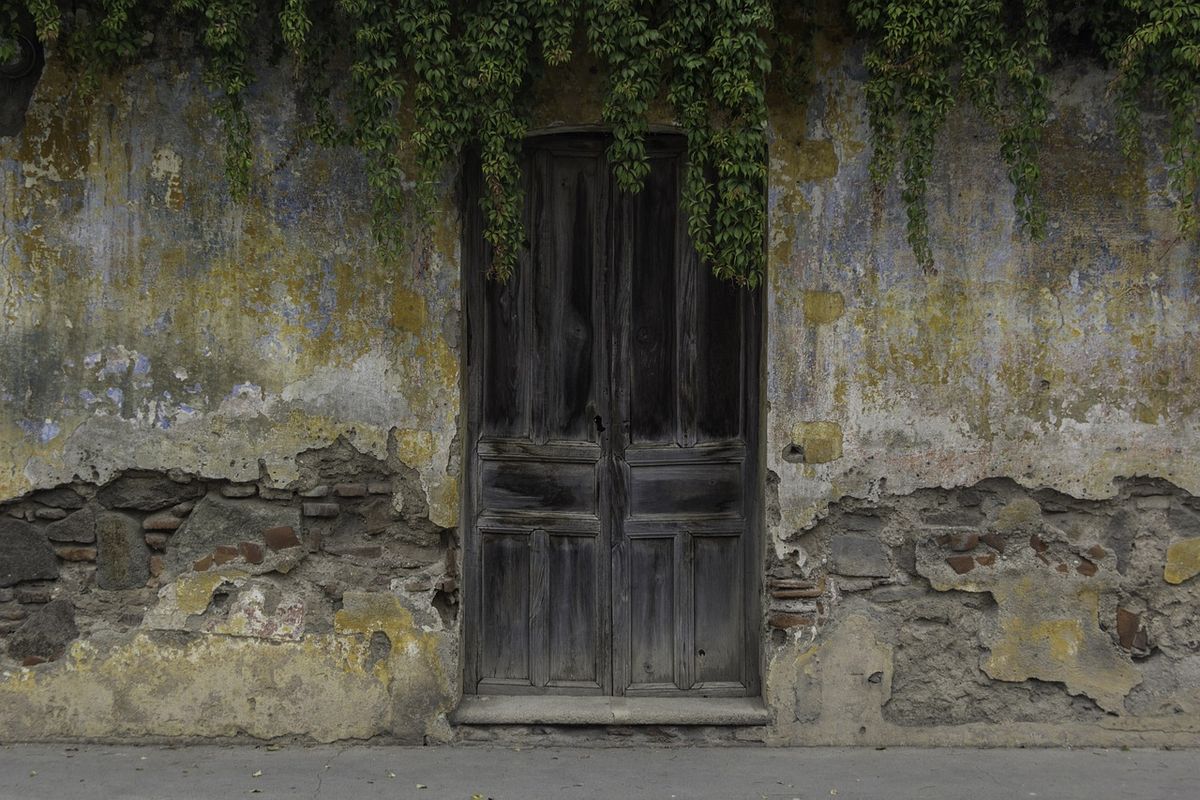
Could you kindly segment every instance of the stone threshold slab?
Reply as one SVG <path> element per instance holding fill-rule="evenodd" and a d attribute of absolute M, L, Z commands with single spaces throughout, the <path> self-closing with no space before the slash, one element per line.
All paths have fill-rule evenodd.
<path fill-rule="evenodd" d="M 556 725 L 697 725 L 720 726 L 762 726 L 770 723 L 771 715 L 761 698 L 659 698 L 551 695 L 547 696 L 482 695 L 464 697 L 451 716 L 452 723 L 467 725 L 535 724 Z"/>

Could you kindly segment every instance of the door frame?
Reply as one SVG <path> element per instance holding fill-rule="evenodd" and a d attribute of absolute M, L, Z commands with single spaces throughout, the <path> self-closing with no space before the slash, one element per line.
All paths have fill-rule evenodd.
<path fill-rule="evenodd" d="M 471 315 L 482 306 L 480 275 L 487 255 L 481 249 L 483 216 L 476 200 L 480 177 L 478 153 L 468 153 L 463 160 L 456 189 L 461 223 L 460 296 L 460 367 L 461 449 L 460 533 L 462 576 L 460 584 L 461 626 L 461 687 L 464 695 L 478 695 L 477 682 L 483 599 L 479 595 L 479 557 L 475 519 L 479 475 L 475 474 L 475 454 L 482 412 L 479 365 L 482 357 L 482 341 L 475 341 Z M 759 286 L 751 296 L 744 326 L 748 340 L 741 379 L 745 391 L 753 391 L 753 402 L 744 401 L 746 450 L 745 455 L 745 534 L 749 539 L 745 548 L 743 652 L 745 657 L 746 687 L 741 696 L 761 697 L 764 643 L 763 592 L 765 556 L 765 427 L 765 338 L 767 330 L 763 287 Z M 575 125 L 538 129 L 528 132 L 522 144 L 545 137 L 565 135 L 611 135 L 611 127 L 601 125 Z M 612 627 L 613 597 L 610 584 L 605 624 L 611 655 L 616 646 Z M 650 125 L 648 136 L 684 137 L 683 132 L 675 126 Z M 679 698 L 706 694 L 702 690 L 676 693 Z M 615 666 L 608 665 L 608 682 L 614 681 Z M 611 583 L 613 579 L 610 566 L 602 571 Z"/>

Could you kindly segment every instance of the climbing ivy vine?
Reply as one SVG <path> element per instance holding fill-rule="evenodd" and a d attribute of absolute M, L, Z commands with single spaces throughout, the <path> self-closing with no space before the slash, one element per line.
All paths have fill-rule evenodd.
<path fill-rule="evenodd" d="M 21 31 L 32 27 L 43 44 L 57 48 L 90 79 L 143 56 L 159 25 L 192 32 L 205 58 L 204 78 L 225 136 L 225 166 L 233 196 L 246 198 L 269 165 L 255 165 L 252 147 L 252 58 L 289 52 L 307 136 L 323 146 L 352 145 L 363 154 L 372 199 L 376 237 L 394 255 L 405 245 L 406 207 L 432 212 L 446 168 L 468 148 L 478 153 L 484 191 L 481 199 L 495 278 L 511 276 L 523 249 L 520 143 L 529 126 L 529 99 L 534 83 L 584 51 L 597 62 L 605 83 L 604 117 L 613 133 L 610 155 L 621 190 L 637 192 L 648 174 L 646 139 L 651 108 L 664 103 L 688 140 L 683 200 L 695 246 L 717 276 L 750 287 L 762 281 L 764 262 L 767 112 L 764 88 L 772 59 L 798 63 L 796 42 L 776 28 L 781 12 L 796 12 L 791 0 L 76 0 L 66 13 L 56 0 L 0 0 L 0 64 L 17 56 Z M 1143 144 L 1143 103 L 1163 104 L 1169 120 L 1166 153 L 1184 227 L 1194 231 L 1200 164 L 1200 0 L 1105 0 L 1082 4 L 1056 0 L 846 0 L 848 17 L 866 39 L 867 101 L 874 147 L 871 175 L 880 188 L 898 178 L 907 214 L 908 238 L 922 267 L 934 268 L 925 191 L 935 163 L 937 135 L 956 106 L 969 104 L 994 127 L 1012 185 L 1017 216 L 1031 236 L 1041 235 L 1045 217 L 1038 200 L 1038 144 L 1048 116 L 1048 83 L 1055 26 L 1065 15 L 1086 18 L 1096 49 L 1114 67 L 1120 131 L 1130 152 Z M 783 80 L 784 86 L 807 86 L 804 80 Z"/>

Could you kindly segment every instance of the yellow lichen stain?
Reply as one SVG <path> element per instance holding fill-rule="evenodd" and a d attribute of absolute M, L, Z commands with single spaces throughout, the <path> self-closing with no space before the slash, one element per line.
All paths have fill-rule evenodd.
<path fill-rule="evenodd" d="M 842 316 L 845 306 L 844 298 L 841 292 L 833 291 L 818 291 L 814 290 L 804 292 L 803 308 L 806 321 L 810 324 L 816 325 L 832 323 Z"/>
<path fill-rule="evenodd" d="M 436 453 L 436 440 L 430 431 L 404 428 L 396 430 L 393 435 L 397 455 L 402 462 L 409 466 L 420 469 L 430 465 Z"/>
<path fill-rule="evenodd" d="M 1164 569 L 1164 580 L 1171 584 L 1180 584 L 1190 579 L 1200 573 L 1200 537 L 1194 537 L 1173 542 L 1168 548 L 1166 563 Z"/>
<path fill-rule="evenodd" d="M 798 180 L 810 182 L 829 180 L 837 175 L 839 165 L 834 142 L 826 139 L 818 140 L 806 140 L 798 141 L 790 154 L 790 163 L 789 174 Z"/>
<path fill-rule="evenodd" d="M 804 464 L 827 463 L 841 458 L 843 454 L 843 436 L 841 427 L 838 423 L 830 421 L 808 421 L 795 424 L 791 432 L 791 442 L 802 449 Z"/>
<path fill-rule="evenodd" d="M 423 296 L 413 291 L 401 288 L 397 288 L 392 292 L 390 321 L 393 329 L 419 335 L 426 325 L 426 302 Z"/>
<path fill-rule="evenodd" d="M 75 642 L 61 661 L 32 670 L 24 669 L 0 676 L 0 722 L 8 733 L 29 738 L 52 736 L 226 736 L 245 734 L 266 739 L 284 735 L 307 735 L 324 742 L 347 738 L 365 738 L 389 731 L 392 712 L 388 678 L 365 666 L 370 662 L 370 643 L 365 637 L 330 634 L 309 635 L 296 642 L 203 634 L 183 644 L 166 643 L 141 632 L 126 642 L 101 652 L 85 641 Z M 400 702 L 425 698 L 400 696 Z"/>
<path fill-rule="evenodd" d="M 247 574 L 240 570 L 220 570 L 214 571 L 184 574 L 175 583 L 176 606 L 185 614 L 194 615 L 202 614 L 207 610 L 214 591 L 222 584 L 236 582 L 246 578 Z"/>
<path fill-rule="evenodd" d="M 357 591 L 346 591 L 343 596 L 343 607 L 334 614 L 334 632 L 344 635 L 356 634 L 368 637 L 375 632 L 385 633 L 390 643 L 392 656 L 406 659 L 411 670 L 413 662 L 420 662 L 439 676 L 443 676 L 443 667 L 437 653 L 437 638 L 435 634 L 422 631 L 417 628 L 411 611 L 405 607 L 398 597 L 389 594 Z M 390 665 L 381 660 L 375 667 L 377 674 L 385 674 Z"/>
<path fill-rule="evenodd" d="M 1002 507 L 996 512 L 993 522 L 995 528 L 1000 531 L 1012 531 L 1036 524 L 1041 522 L 1041 508 L 1037 502 L 1031 498 L 1025 497 L 1020 497 L 1011 501 Z"/>

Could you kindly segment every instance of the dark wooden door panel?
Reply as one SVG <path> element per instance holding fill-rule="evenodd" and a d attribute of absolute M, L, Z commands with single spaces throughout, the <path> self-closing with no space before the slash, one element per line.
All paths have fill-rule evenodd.
<path fill-rule="evenodd" d="M 562 135 L 531 142 L 524 161 L 529 249 L 508 285 L 482 281 L 488 252 L 482 243 L 480 214 L 470 207 L 465 218 L 468 381 L 469 491 L 466 498 L 467 542 L 466 692 L 738 695 L 758 692 L 756 544 L 758 297 L 713 279 L 698 262 L 679 209 L 683 162 L 681 137 L 652 138 L 647 147 L 651 168 L 644 190 L 635 196 L 615 191 L 604 137 Z M 477 175 L 471 175 L 467 198 L 480 191 Z"/>

